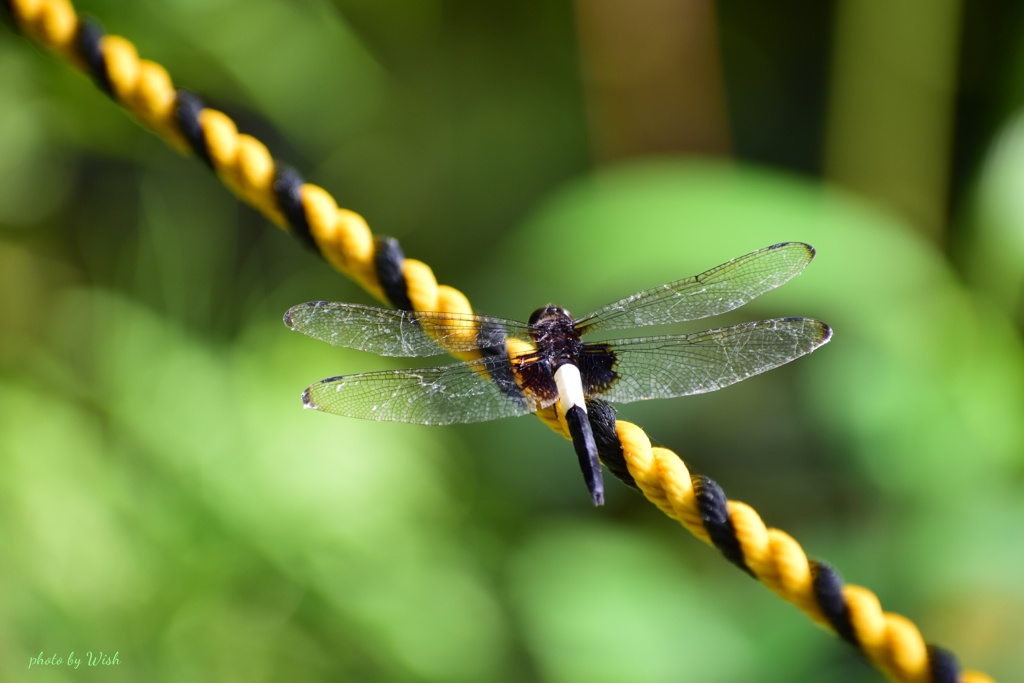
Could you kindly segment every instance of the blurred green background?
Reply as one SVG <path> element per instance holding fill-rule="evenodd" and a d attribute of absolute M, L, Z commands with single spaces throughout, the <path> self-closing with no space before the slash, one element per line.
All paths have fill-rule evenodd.
<path fill-rule="evenodd" d="M 808 315 L 834 326 L 833 342 L 807 359 L 713 395 L 622 406 L 619 412 L 804 545 L 958 654 L 965 665 L 1013 681 L 1024 671 L 1024 303 L 1024 3 L 996 1 L 674 2 L 670 0 L 485 3 L 452 0 L 78 1 L 76 7 L 123 36 L 288 161 L 469 296 L 477 310 L 519 319 L 552 300 L 579 314 L 639 289 L 695 273 L 776 241 L 801 240 L 815 245 L 819 257 L 802 276 L 728 319 Z M 301 410 L 299 393 L 317 378 L 399 365 L 293 335 L 280 322 L 286 307 L 315 298 L 371 303 L 369 297 L 233 197 L 196 159 L 179 157 L 64 64 L 6 29 L 0 40 L 0 679 L 7 681 L 708 681 L 876 681 L 882 678 L 849 650 L 614 480 L 604 509 L 591 508 L 570 445 L 531 418 L 448 428 L 371 424 Z M 30 655 L 117 651 L 120 664 L 106 669 L 26 668 Z"/>

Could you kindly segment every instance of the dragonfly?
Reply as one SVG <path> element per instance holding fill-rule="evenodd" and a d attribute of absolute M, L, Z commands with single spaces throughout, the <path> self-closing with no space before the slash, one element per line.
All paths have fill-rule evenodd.
<path fill-rule="evenodd" d="M 816 253 L 809 244 L 786 241 L 749 253 L 703 273 L 632 294 L 577 319 L 561 306 L 549 305 L 536 310 L 526 322 L 479 314 L 396 310 L 351 303 L 315 301 L 293 306 L 283 318 L 288 328 L 335 346 L 395 357 L 428 357 L 453 353 L 463 362 L 438 366 L 368 372 L 331 377 L 312 384 L 301 394 L 304 407 L 348 417 L 429 425 L 472 423 L 533 413 L 554 407 L 564 418 L 594 505 L 604 504 L 604 487 L 597 447 L 587 413 L 587 401 L 618 403 L 686 396 L 714 391 L 780 366 L 810 353 L 830 340 L 831 328 L 821 321 L 802 317 L 777 318 L 684 334 L 583 341 L 583 335 L 699 320 L 731 311 L 791 280 L 809 264 Z"/>

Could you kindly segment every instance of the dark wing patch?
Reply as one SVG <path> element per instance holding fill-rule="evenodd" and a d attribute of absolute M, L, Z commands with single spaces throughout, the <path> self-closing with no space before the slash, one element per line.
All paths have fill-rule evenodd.
<path fill-rule="evenodd" d="M 588 397 L 600 395 L 608 389 L 619 376 L 615 369 L 616 358 L 609 343 L 585 343 L 579 358 L 579 368 L 584 386 L 584 392 Z"/>
<path fill-rule="evenodd" d="M 540 359 L 537 354 L 529 354 L 516 358 L 513 362 L 514 371 L 518 378 L 518 385 L 525 394 L 531 396 L 538 406 L 545 407 L 554 403 L 558 398 L 558 392 L 550 362 L 545 359 Z"/>

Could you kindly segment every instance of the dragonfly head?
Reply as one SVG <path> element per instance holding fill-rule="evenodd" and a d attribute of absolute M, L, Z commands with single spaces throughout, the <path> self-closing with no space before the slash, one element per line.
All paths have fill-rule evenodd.
<path fill-rule="evenodd" d="M 548 324 L 553 322 L 560 323 L 567 321 L 572 322 L 572 316 L 567 309 L 552 304 L 538 309 L 532 313 L 529 319 L 529 325 L 534 326 Z"/>

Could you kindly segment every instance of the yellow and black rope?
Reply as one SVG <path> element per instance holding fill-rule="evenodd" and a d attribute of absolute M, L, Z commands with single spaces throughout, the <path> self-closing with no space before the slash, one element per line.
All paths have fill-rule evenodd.
<path fill-rule="evenodd" d="M 69 0 L 0 0 L 16 29 L 88 73 L 101 89 L 181 152 L 191 150 L 211 168 L 234 193 L 311 248 L 377 298 L 405 310 L 471 313 L 468 299 L 456 289 L 438 283 L 428 265 L 405 257 L 396 239 L 374 237 L 360 215 L 338 207 L 332 196 L 320 187 L 304 182 L 298 172 L 275 161 L 260 141 L 239 132 L 229 116 L 205 106 L 196 95 L 174 88 L 165 68 L 139 57 L 133 45 L 123 37 L 105 35 L 99 24 L 79 19 Z M 612 473 L 636 489 L 695 536 L 717 548 L 725 558 L 859 650 L 874 665 L 894 680 L 918 683 L 981 683 L 993 680 L 985 674 L 962 670 L 953 653 L 925 642 L 916 626 L 903 616 L 882 611 L 878 598 L 866 588 L 844 584 L 837 572 L 827 564 L 809 559 L 798 543 L 782 530 L 767 528 L 756 512 L 746 504 L 728 500 L 720 486 L 709 478 L 691 474 L 680 457 L 668 449 L 654 447 L 640 426 L 617 420 L 610 407 L 597 400 L 589 405 L 592 425 L 602 460 Z M 568 438 L 564 421 L 553 409 L 537 414 L 550 427 Z"/>

